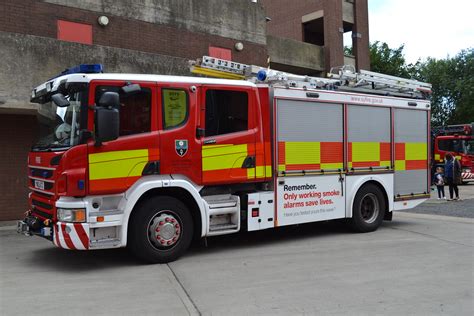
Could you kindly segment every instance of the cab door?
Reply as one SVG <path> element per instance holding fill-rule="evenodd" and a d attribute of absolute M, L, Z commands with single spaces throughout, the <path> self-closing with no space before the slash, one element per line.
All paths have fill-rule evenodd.
<path fill-rule="evenodd" d="M 202 184 L 207 185 L 249 182 L 255 180 L 256 160 L 256 151 L 255 147 L 257 132 L 255 107 L 256 105 L 255 94 L 251 87 L 237 87 L 203 86 L 201 90 L 200 100 L 202 108 L 201 115 L 201 125 L 204 130 L 204 136 L 202 142 Z"/>
<path fill-rule="evenodd" d="M 116 140 L 105 142 L 98 147 L 92 139 L 88 143 L 88 186 L 89 194 L 110 194 L 124 192 L 139 179 L 148 163 L 159 160 L 159 136 L 157 130 L 157 114 L 156 83 L 150 82 L 134 82 L 97 80 L 90 83 L 89 103 L 91 107 L 88 120 L 89 124 L 89 130 L 94 130 L 94 112 L 92 107 L 105 92 L 117 92 L 120 96 L 120 105 L 119 109 L 120 121 L 119 136 Z M 130 84 L 139 84 L 141 90 L 131 93 L 124 93 L 123 87 Z"/>
<path fill-rule="evenodd" d="M 171 174 L 184 176 L 198 185 L 201 181 L 201 139 L 197 134 L 197 128 L 200 122 L 198 100 L 198 92 L 199 86 L 191 83 L 158 83 L 158 95 L 160 106 L 159 120 L 160 138 L 160 170 L 161 174 Z"/>

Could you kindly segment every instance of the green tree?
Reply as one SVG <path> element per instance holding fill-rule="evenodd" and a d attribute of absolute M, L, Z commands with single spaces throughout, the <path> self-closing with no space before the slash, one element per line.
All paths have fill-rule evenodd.
<path fill-rule="evenodd" d="M 369 49 L 370 58 L 371 64 L 371 70 L 377 72 L 390 75 L 407 78 L 410 78 L 410 75 L 408 71 L 405 58 L 403 53 L 404 45 L 394 49 L 390 48 L 387 43 L 377 41 L 370 44 Z"/>
<path fill-rule="evenodd" d="M 457 124 L 474 122 L 474 49 L 470 48 L 462 51 L 452 58 L 440 59 L 429 58 L 411 69 L 412 77 L 422 81 L 428 82 L 433 85 L 432 90 L 433 91 L 431 100 L 432 106 L 432 123 L 434 126 L 451 124 Z"/>
<path fill-rule="evenodd" d="M 400 77 L 415 79 L 432 84 L 432 96 L 431 100 L 432 108 L 432 125 L 437 126 L 451 124 L 457 124 L 474 122 L 474 49 L 470 48 L 462 51 L 454 57 L 450 58 L 442 59 L 429 58 L 424 61 L 419 60 L 414 64 L 407 64 L 403 53 L 404 45 L 394 49 L 389 47 L 386 43 L 377 41 L 370 44 L 370 48 L 371 70 L 377 72 Z"/>

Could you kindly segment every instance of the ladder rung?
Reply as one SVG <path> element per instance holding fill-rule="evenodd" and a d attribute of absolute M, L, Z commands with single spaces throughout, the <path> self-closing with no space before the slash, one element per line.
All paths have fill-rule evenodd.
<path fill-rule="evenodd" d="M 381 91 L 393 95 L 397 94 L 402 97 L 425 98 L 427 94 L 431 93 L 431 84 L 409 79 L 362 70 L 358 73 L 353 66 L 348 65 L 339 67 L 333 67 L 328 75 L 329 78 L 324 78 L 298 75 L 274 70 L 252 65 L 248 65 L 222 59 L 207 56 L 203 56 L 202 59 L 190 62 L 192 72 L 209 76 L 228 79 L 246 79 L 256 82 L 279 84 L 283 83 L 291 87 L 314 88 L 336 89 L 336 86 L 342 89 L 358 91 L 356 89 L 364 89 L 364 93 L 373 94 L 382 94 Z M 264 76 L 259 76 L 261 72 Z"/>

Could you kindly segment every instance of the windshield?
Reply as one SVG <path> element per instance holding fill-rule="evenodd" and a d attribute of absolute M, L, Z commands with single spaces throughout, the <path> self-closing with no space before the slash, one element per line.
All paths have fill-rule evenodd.
<path fill-rule="evenodd" d="M 474 139 L 470 139 L 472 140 L 466 140 L 464 141 L 465 149 L 465 153 L 470 155 L 474 155 Z"/>
<path fill-rule="evenodd" d="M 54 150 L 65 149 L 78 144 L 80 125 L 79 127 L 81 103 L 83 92 L 78 92 L 67 97 L 70 103 L 70 105 L 66 107 L 58 107 L 52 102 L 48 102 L 40 105 L 38 112 L 38 119 L 40 127 L 39 134 L 39 139 L 32 149 L 33 151 Z"/>

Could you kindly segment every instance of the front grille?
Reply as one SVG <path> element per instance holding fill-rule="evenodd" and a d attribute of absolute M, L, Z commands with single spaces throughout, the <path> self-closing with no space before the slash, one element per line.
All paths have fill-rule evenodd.
<path fill-rule="evenodd" d="M 49 182 L 44 182 L 44 189 L 47 190 L 51 190 L 53 187 L 53 183 Z M 35 180 L 33 179 L 31 179 L 31 186 L 34 187 L 35 187 Z"/>
<path fill-rule="evenodd" d="M 36 215 L 41 217 L 45 219 L 52 219 L 53 217 L 53 215 L 49 213 L 47 213 L 36 208 L 33 208 L 32 213 L 32 215 Z"/>
<path fill-rule="evenodd" d="M 47 198 L 51 198 L 52 196 L 52 195 L 44 193 L 38 191 L 34 191 L 35 194 L 39 196 Z"/>
<path fill-rule="evenodd" d="M 35 177 L 48 179 L 52 177 L 53 175 L 53 170 L 47 170 L 43 169 L 31 168 L 30 170 L 31 176 Z"/>
<path fill-rule="evenodd" d="M 32 205 L 37 206 L 38 206 L 45 209 L 50 210 L 54 207 L 53 206 L 47 203 L 36 200 L 33 199 L 32 201 Z"/>

